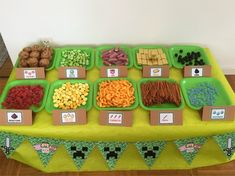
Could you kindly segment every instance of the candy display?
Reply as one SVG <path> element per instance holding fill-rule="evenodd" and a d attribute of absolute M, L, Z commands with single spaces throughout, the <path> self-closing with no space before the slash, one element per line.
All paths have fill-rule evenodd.
<path fill-rule="evenodd" d="M 42 101 L 44 94 L 44 88 L 39 85 L 34 85 L 30 86 L 18 86 L 12 87 L 9 91 L 5 100 L 1 105 L 7 109 L 29 109 L 32 105 L 36 106 L 40 106 L 40 102 Z"/>
<path fill-rule="evenodd" d="M 162 81 L 148 81 L 146 82 L 141 84 L 141 89 L 142 101 L 145 106 L 159 105 L 161 104 L 168 103 L 172 103 L 178 106 L 180 106 L 181 102 L 180 85 L 174 82 Z"/>
<path fill-rule="evenodd" d="M 54 90 L 53 100 L 54 106 L 54 107 L 62 109 L 75 109 L 83 105 L 86 105 L 87 101 L 87 97 L 90 89 L 88 84 L 86 83 L 78 83 L 72 84 L 69 82 L 63 83 L 61 87 Z"/>
<path fill-rule="evenodd" d="M 193 66 L 201 65 L 205 65 L 205 63 L 203 59 L 201 57 L 201 53 L 200 51 L 194 52 L 195 51 L 188 52 L 184 54 L 183 52 L 184 52 L 182 48 L 180 51 L 179 49 L 179 53 L 177 53 L 174 55 L 178 62 L 186 66 L 190 66 L 195 65 Z"/>
<path fill-rule="evenodd" d="M 132 105 L 135 101 L 134 91 L 135 91 L 131 82 L 127 80 L 110 80 L 106 81 L 103 81 L 99 83 L 98 87 L 98 91 L 96 99 L 99 107 L 128 107 Z"/>
<path fill-rule="evenodd" d="M 62 57 L 60 61 L 60 65 L 63 66 L 80 66 L 85 67 L 89 65 L 90 61 L 90 57 L 91 57 L 89 53 L 84 50 L 80 49 L 66 49 L 61 52 L 61 57 Z"/>
<path fill-rule="evenodd" d="M 128 64 L 128 56 L 125 52 L 125 51 L 119 48 L 111 48 L 113 49 L 106 50 L 102 52 L 101 57 L 103 60 L 103 64 L 107 66 L 115 65 L 118 66 L 123 66 Z"/>
<path fill-rule="evenodd" d="M 140 48 L 136 54 L 137 62 L 137 64 L 142 65 L 167 65 L 168 63 L 166 56 L 166 55 L 163 51 L 163 50 L 159 48 L 160 49 L 146 49 Z"/>
<path fill-rule="evenodd" d="M 48 68 L 52 59 L 53 51 L 51 47 L 44 46 L 38 45 L 34 45 L 31 47 L 27 47 L 23 48 L 23 49 L 19 54 L 19 67 L 43 67 Z"/>
<path fill-rule="evenodd" d="M 209 83 L 199 83 L 197 86 L 187 90 L 187 95 L 188 93 L 189 100 L 192 105 L 196 107 L 202 107 L 207 105 L 210 106 L 214 105 L 215 102 L 218 95 L 218 91 L 216 87 L 213 84 Z"/>

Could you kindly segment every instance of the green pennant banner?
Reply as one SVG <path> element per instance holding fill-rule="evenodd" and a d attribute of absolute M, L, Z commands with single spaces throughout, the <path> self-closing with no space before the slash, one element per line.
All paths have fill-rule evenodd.
<path fill-rule="evenodd" d="M 72 158 L 74 162 L 78 168 L 79 169 L 80 169 L 84 162 L 87 158 L 90 152 L 94 149 L 95 143 L 91 142 L 87 142 L 73 141 L 64 141 L 64 145 L 66 148 L 68 152 Z"/>
<path fill-rule="evenodd" d="M 50 160 L 54 154 L 61 142 L 58 140 L 57 140 L 46 138 L 28 137 L 28 139 L 29 141 L 37 152 L 41 160 L 43 165 L 46 166 L 47 166 Z"/>
<path fill-rule="evenodd" d="M 220 147 L 221 149 L 229 160 L 230 160 L 233 154 L 234 154 L 235 148 L 235 133 L 228 133 L 220 135 L 213 136 L 213 137 Z"/>
<path fill-rule="evenodd" d="M 97 145 L 103 156 L 107 163 L 109 168 L 112 169 L 115 167 L 117 162 L 121 155 L 124 151 L 126 148 L 128 144 L 125 142 L 98 142 Z"/>
<path fill-rule="evenodd" d="M 206 142 L 207 138 L 208 137 L 195 137 L 197 138 L 192 138 L 182 139 L 174 141 L 178 149 L 189 164 L 191 164 L 196 155 L 201 148 L 204 143 Z"/>
<path fill-rule="evenodd" d="M 149 142 L 136 142 L 135 145 L 142 158 L 143 158 L 148 167 L 151 167 L 154 163 L 157 157 L 158 157 L 165 146 L 166 142 L 164 141 L 151 141 Z"/>
<path fill-rule="evenodd" d="M 4 132 L 0 133 L 0 143 L 2 151 L 3 151 L 7 158 L 9 158 L 12 154 L 24 140 L 25 138 L 26 137 L 21 135 L 17 135 L 10 133 L 9 133 Z"/>

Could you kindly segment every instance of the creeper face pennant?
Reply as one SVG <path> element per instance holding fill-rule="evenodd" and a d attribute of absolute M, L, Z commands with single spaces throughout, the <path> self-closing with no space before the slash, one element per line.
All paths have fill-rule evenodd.
<path fill-rule="evenodd" d="M 9 158 L 12 154 L 24 140 L 25 139 L 24 136 L 11 134 L 12 133 L 0 133 L 1 137 L 0 135 L 0 139 L 1 141 L 0 142 L 2 151 L 3 151 L 7 158 Z"/>
<path fill-rule="evenodd" d="M 150 142 L 139 142 L 135 143 L 135 145 L 138 151 L 144 160 L 148 167 L 151 167 L 154 163 L 156 159 L 159 155 L 164 147 L 165 147 L 166 142 L 162 141 L 152 141 Z"/>
<path fill-rule="evenodd" d="M 94 143 L 90 142 L 85 142 L 73 141 L 75 142 L 69 141 L 65 141 L 65 143 L 64 144 L 68 152 L 71 156 L 74 162 L 78 168 L 79 169 L 80 169 L 84 162 L 87 158 L 89 154 L 94 148 Z"/>
<path fill-rule="evenodd" d="M 182 139 L 174 141 L 178 149 L 189 164 L 191 164 L 196 155 L 201 148 L 204 143 L 206 142 L 207 138 L 205 137 L 198 137 L 194 138 Z"/>
<path fill-rule="evenodd" d="M 116 163 L 125 149 L 126 149 L 127 145 L 127 143 L 123 142 L 99 142 L 97 145 L 108 165 L 110 169 L 113 169 L 115 167 Z"/>
<path fill-rule="evenodd" d="M 228 133 L 221 135 L 217 135 L 213 137 L 216 141 L 220 147 L 223 151 L 223 152 L 228 159 L 230 160 L 235 151 L 235 133 Z"/>
<path fill-rule="evenodd" d="M 47 165 L 54 154 L 57 148 L 60 143 L 60 141 L 58 140 L 56 140 L 44 138 L 29 137 L 28 139 L 34 148 L 37 152 L 44 166 L 48 166 Z"/>

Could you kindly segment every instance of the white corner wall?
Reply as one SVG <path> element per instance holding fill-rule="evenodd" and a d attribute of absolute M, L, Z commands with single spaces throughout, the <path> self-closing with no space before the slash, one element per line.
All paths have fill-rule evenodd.
<path fill-rule="evenodd" d="M 154 43 L 174 44 L 177 43 L 189 43 L 202 44 L 210 48 L 218 60 L 219 63 L 225 71 L 233 72 L 235 68 L 235 0 L 36 0 L 0 0 L 0 31 L 5 41 L 11 57 L 14 63 L 21 48 L 42 38 L 48 38 L 59 45 L 70 44 L 92 44 L 123 43 L 127 44 Z"/>

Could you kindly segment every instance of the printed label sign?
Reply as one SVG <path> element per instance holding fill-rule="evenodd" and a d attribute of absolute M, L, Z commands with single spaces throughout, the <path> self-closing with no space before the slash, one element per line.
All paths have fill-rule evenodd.
<path fill-rule="evenodd" d="M 142 71 L 143 76 L 144 78 L 155 77 L 161 77 L 165 78 L 169 77 L 169 65 L 155 66 L 145 66 L 144 64 Z"/>
<path fill-rule="evenodd" d="M 211 119 L 215 120 L 214 119 L 220 120 L 218 119 L 224 119 L 225 117 L 225 109 L 212 109 L 211 114 Z"/>
<path fill-rule="evenodd" d="M 235 116 L 235 106 L 231 105 L 233 106 L 205 106 L 203 107 L 202 116 L 202 120 L 205 121 L 211 121 L 220 120 L 233 121 Z"/>
<path fill-rule="evenodd" d="M 162 68 L 150 68 L 150 76 L 153 77 L 161 77 L 162 75 Z"/>
<path fill-rule="evenodd" d="M 133 112 L 131 111 L 100 111 L 100 115 L 99 120 L 100 125 L 104 125 L 121 126 L 125 126 L 130 127 L 132 124 L 132 118 Z"/>
<path fill-rule="evenodd" d="M 151 110 L 150 113 L 150 124 L 153 125 L 182 125 L 183 122 L 182 117 L 182 110 L 166 110 L 168 111 L 160 110 Z"/>
<path fill-rule="evenodd" d="M 86 76 L 86 71 L 84 67 L 59 67 L 58 70 L 58 75 L 59 79 L 76 79 L 85 78 Z"/>
<path fill-rule="evenodd" d="M 63 112 L 61 113 L 62 123 L 72 123 L 76 122 L 76 116 L 75 112 Z"/>
<path fill-rule="evenodd" d="M 37 77 L 36 72 L 36 70 L 31 69 L 33 70 L 28 69 L 26 70 L 24 70 L 23 74 L 24 72 L 24 78 L 27 79 L 35 79 Z"/>
<path fill-rule="evenodd" d="M 174 114 L 172 113 L 160 113 L 160 117 L 159 120 L 160 118 L 160 123 L 163 124 L 172 124 L 173 122 Z"/>
<path fill-rule="evenodd" d="M 66 77 L 69 78 L 77 78 L 78 76 L 78 69 L 68 68 L 66 70 Z"/>
<path fill-rule="evenodd" d="M 192 77 L 202 77 L 203 75 L 203 68 L 192 68 Z"/>
<path fill-rule="evenodd" d="M 19 110 L 21 109 L 14 110 L 4 109 L 0 109 L 0 125 L 5 125 L 9 126 L 20 125 L 20 126 L 25 125 L 32 125 L 32 110 Z"/>
<path fill-rule="evenodd" d="M 119 69 L 117 68 L 109 68 L 111 69 L 107 69 L 107 77 L 118 77 L 119 75 Z"/>
<path fill-rule="evenodd" d="M 111 78 L 116 77 L 127 77 L 128 75 L 128 70 L 127 66 L 102 66 L 100 69 L 100 77 L 105 77 L 105 78 L 107 77 Z"/>
<path fill-rule="evenodd" d="M 123 114 L 121 113 L 109 113 L 108 116 L 108 120 L 110 124 L 122 124 L 122 122 Z"/>
<path fill-rule="evenodd" d="M 7 112 L 7 122 L 10 123 L 22 123 L 22 113 L 20 112 Z"/>
<path fill-rule="evenodd" d="M 209 65 L 205 65 L 201 66 L 185 66 L 184 69 L 184 77 L 210 77 L 211 75 L 211 66 Z"/>

